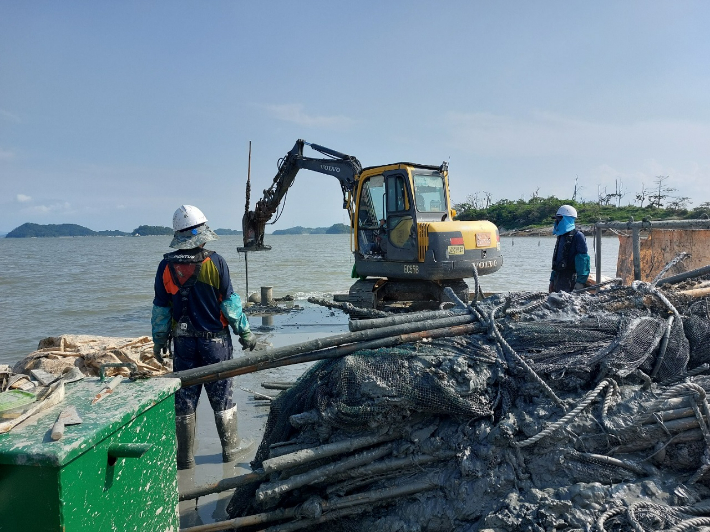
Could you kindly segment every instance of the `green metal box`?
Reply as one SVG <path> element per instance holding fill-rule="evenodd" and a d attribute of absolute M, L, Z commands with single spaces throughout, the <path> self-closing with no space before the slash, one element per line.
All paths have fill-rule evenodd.
<path fill-rule="evenodd" d="M 159 378 L 131 381 L 124 379 L 111 394 L 92 405 L 91 400 L 107 384 L 94 377 L 66 385 L 66 396 L 63 402 L 31 418 L 0 437 L 0 531 L 94 532 L 111 531 L 177 531 L 179 527 L 177 471 L 175 457 L 175 435 L 174 393 L 181 386 L 178 379 Z M 51 429 L 60 412 L 68 406 L 75 406 L 84 423 L 65 427 L 63 439 L 54 442 L 50 437 Z"/>

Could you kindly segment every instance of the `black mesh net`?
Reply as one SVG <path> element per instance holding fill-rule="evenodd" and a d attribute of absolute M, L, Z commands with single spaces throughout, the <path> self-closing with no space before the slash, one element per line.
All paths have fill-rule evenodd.
<path fill-rule="evenodd" d="M 476 307 L 486 330 L 480 334 L 359 352 L 342 358 L 317 362 L 291 387 L 272 402 L 263 438 L 252 466 L 258 468 L 267 460 L 308 448 L 316 455 L 323 445 L 353 441 L 365 435 L 393 435 L 364 446 L 287 465 L 271 474 L 269 480 L 237 489 L 228 508 L 231 517 L 293 508 L 293 514 L 277 530 L 316 529 L 353 530 L 589 530 L 602 518 L 601 530 L 620 530 L 632 523 L 639 531 L 664 530 L 650 525 L 651 520 L 671 527 L 689 517 L 677 511 L 680 504 L 710 498 L 710 486 L 703 464 L 710 464 L 710 418 L 704 390 L 710 390 L 710 378 L 702 372 L 695 376 L 687 372 L 710 361 L 710 325 L 706 302 L 695 303 L 672 297 L 675 308 L 645 285 L 612 290 L 593 296 L 514 294 L 486 299 Z M 660 502 L 660 506 L 643 508 L 619 502 L 619 497 Z M 346 508 L 359 508 L 357 516 L 339 515 Z"/>

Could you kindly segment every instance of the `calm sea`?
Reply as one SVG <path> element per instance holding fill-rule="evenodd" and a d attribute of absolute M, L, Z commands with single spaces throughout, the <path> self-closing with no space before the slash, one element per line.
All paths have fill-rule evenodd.
<path fill-rule="evenodd" d="M 13 363 L 34 350 L 42 338 L 64 334 L 83 334 L 130 337 L 150 335 L 150 318 L 155 270 L 163 254 L 169 251 L 170 237 L 97 237 L 10 239 L 0 238 L 0 306 L 3 315 L 0 337 L 0 363 Z M 327 235 L 277 236 L 267 235 L 266 242 L 274 249 L 249 255 L 249 292 L 258 291 L 260 286 L 273 286 L 274 296 L 293 295 L 297 300 L 347 291 L 352 282 L 350 275 L 353 264 L 348 235 Z M 483 290 L 489 292 L 524 290 L 547 290 L 554 239 L 548 237 L 504 238 L 500 241 L 506 264 L 498 273 L 481 278 Z M 207 246 L 225 257 L 230 267 L 234 289 L 245 299 L 245 256 L 236 252 L 242 237 L 224 236 Z M 618 243 L 617 238 L 604 238 L 602 275 L 615 276 Z M 588 239 L 592 256 L 592 239 Z"/>

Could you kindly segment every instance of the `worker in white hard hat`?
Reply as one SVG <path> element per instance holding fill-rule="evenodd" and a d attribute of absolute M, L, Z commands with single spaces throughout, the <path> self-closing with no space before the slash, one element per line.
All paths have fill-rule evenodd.
<path fill-rule="evenodd" d="M 553 234 L 557 236 L 556 244 L 554 250 L 552 264 L 552 270 L 550 278 L 549 292 L 570 292 L 584 288 L 590 272 L 590 259 L 585 237 L 582 232 L 575 229 L 575 223 L 577 216 L 577 212 L 575 208 L 569 205 L 562 205 L 558 210 L 554 219 Z"/>
<path fill-rule="evenodd" d="M 204 250 L 204 244 L 219 237 L 206 225 L 207 220 L 201 210 L 191 205 L 182 205 L 173 216 L 174 237 L 169 246 L 178 250 L 164 255 L 157 270 L 151 322 L 155 357 L 162 362 L 162 355 L 172 335 L 174 347 L 173 371 L 181 371 L 216 363 L 231 359 L 233 350 L 229 326 L 236 334 L 243 349 L 254 350 L 256 339 L 243 312 L 240 298 L 233 290 L 227 264 L 223 257 L 213 251 Z M 222 446 L 223 462 L 232 462 L 241 451 L 237 428 L 237 408 L 233 401 L 233 379 L 224 379 L 203 385 L 213 410 L 218 433 Z M 196 420 L 195 413 L 202 385 L 195 385 L 179 389 L 175 398 L 178 469 L 189 469 L 195 466 L 193 451 Z"/>

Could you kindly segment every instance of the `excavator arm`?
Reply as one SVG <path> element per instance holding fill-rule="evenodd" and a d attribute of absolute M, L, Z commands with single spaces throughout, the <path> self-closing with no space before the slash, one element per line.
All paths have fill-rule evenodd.
<path fill-rule="evenodd" d="M 277 211 L 294 181 L 297 173 L 302 169 L 306 169 L 332 176 L 339 180 L 343 195 L 343 208 L 351 211 L 350 198 L 356 183 L 356 177 L 361 173 L 362 167 L 357 158 L 299 139 L 294 146 L 279 162 L 278 171 L 270 187 L 264 191 L 263 196 L 256 204 L 253 211 L 249 210 L 249 183 L 247 187 L 247 203 L 242 222 L 244 248 L 240 248 L 241 251 L 256 251 L 270 248 L 263 243 L 265 231 L 265 226 Z M 305 144 L 330 158 L 324 159 L 305 157 L 302 152 Z"/>

